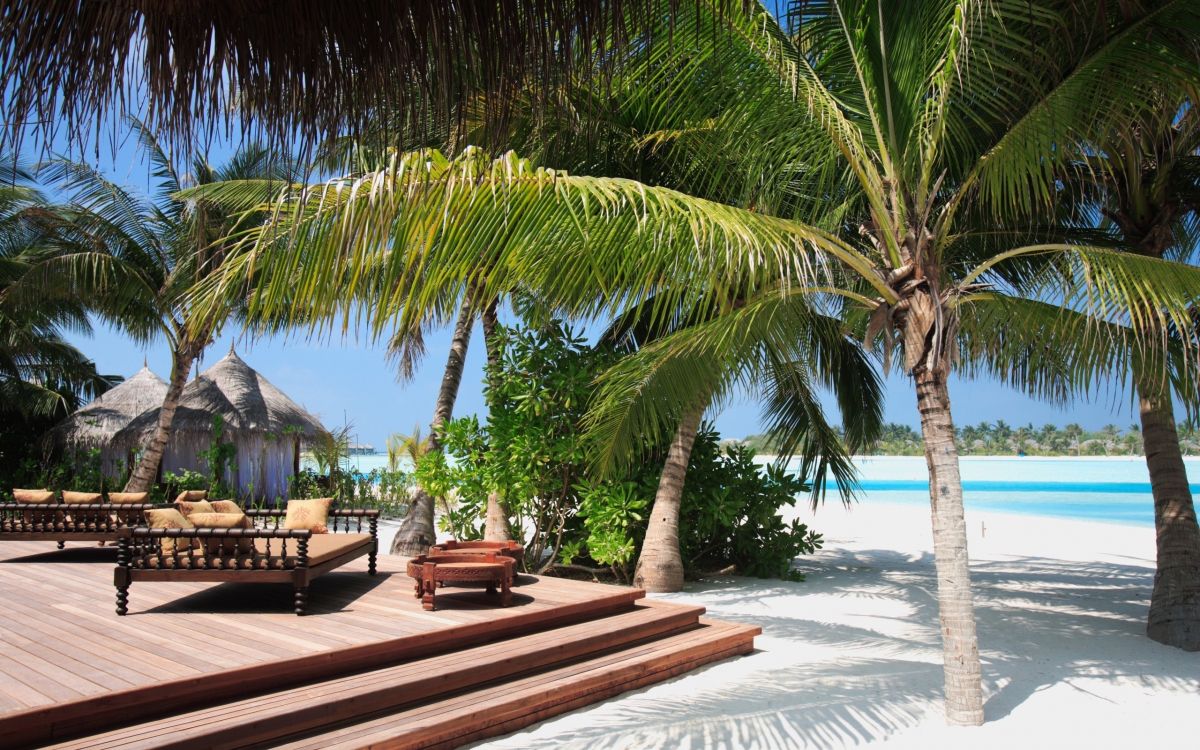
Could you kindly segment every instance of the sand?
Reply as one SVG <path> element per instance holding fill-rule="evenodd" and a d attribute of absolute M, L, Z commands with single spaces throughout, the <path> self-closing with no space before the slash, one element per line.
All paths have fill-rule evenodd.
<path fill-rule="evenodd" d="M 1153 579 L 1153 528 L 1000 514 L 969 514 L 970 547 L 984 679 L 986 723 L 978 728 L 947 728 L 941 713 L 942 670 L 928 511 L 911 505 L 874 503 L 849 510 L 830 505 L 819 511 L 812 525 L 825 534 L 825 549 L 797 563 L 809 578 L 803 583 L 730 577 L 690 584 L 685 592 L 661 598 L 706 605 L 711 616 L 761 625 L 757 651 L 476 746 L 486 748 L 1006 748 L 1129 748 L 1167 743 L 1180 747 L 1200 747 L 1200 655 L 1162 646 L 1144 637 L 1144 621 Z"/>

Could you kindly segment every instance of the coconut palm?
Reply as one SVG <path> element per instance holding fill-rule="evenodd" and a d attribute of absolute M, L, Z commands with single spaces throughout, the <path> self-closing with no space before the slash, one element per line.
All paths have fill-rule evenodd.
<path fill-rule="evenodd" d="M 0 395 L 0 409 L 9 421 L 66 414 L 86 400 L 106 391 L 112 379 L 99 376 L 92 361 L 64 339 L 65 332 L 90 332 L 86 303 L 75 296 L 39 294 L 30 282 L 38 265 L 55 256 L 56 250 L 47 238 L 47 227 L 57 219 L 53 209 L 34 186 L 31 170 L 13 157 L 0 155 L 0 174 L 4 175 L 0 190 Z"/>
<path fill-rule="evenodd" d="M 1200 243 L 1200 112 L 1195 107 L 1197 90 L 1193 89 L 1185 96 L 1169 90 L 1147 97 L 1147 106 L 1133 119 L 1108 136 L 1111 148 L 1087 150 L 1080 158 L 1087 168 L 1076 171 L 1071 194 L 1080 223 L 1092 222 L 1097 214 L 1103 217 L 1102 225 L 1114 234 L 1114 244 L 1137 256 L 1195 264 Z M 1196 388 L 1195 378 L 1166 378 L 1166 368 L 1154 367 L 1134 375 L 1140 418 L 1140 430 L 1154 498 L 1157 539 L 1157 566 L 1146 631 L 1152 639 L 1188 650 L 1200 650 L 1200 531 L 1175 421 L 1172 393 L 1194 409 Z M 1165 333 L 1149 309 L 1143 318 L 1147 336 Z"/>
<path fill-rule="evenodd" d="M 69 289 L 79 298 L 90 300 L 94 310 L 144 343 L 162 337 L 171 350 L 171 374 L 155 434 L 143 450 L 125 489 L 144 492 L 155 480 L 170 434 L 173 417 L 190 370 L 237 308 L 209 309 L 203 319 L 193 315 L 186 296 L 197 283 L 220 269 L 226 252 L 218 240 L 241 223 L 257 220 L 239 211 L 233 214 L 204 201 L 178 199 L 177 195 L 183 187 L 234 181 L 250 193 L 269 194 L 290 177 L 290 164 L 257 145 L 240 149 L 225 166 L 217 167 L 198 155 L 192 162 L 190 174 L 177 173 L 174 161 L 151 131 L 134 120 L 131 127 L 151 164 L 156 181 L 154 197 L 144 197 L 109 180 L 94 167 L 62 159 L 44 164 L 43 173 L 71 197 L 71 203 L 54 230 L 59 252 L 39 264 L 33 272 L 40 290 Z"/>
<path fill-rule="evenodd" d="M 1070 143 L 1093 142 L 1142 105 L 1144 86 L 1195 73 L 1190 57 L 1200 21 L 1191 2 L 1130 3 L 1106 14 L 1101 3 L 1042 3 L 1034 15 L 1026 2 L 976 4 L 934 0 L 900 5 L 866 1 L 797 4 L 784 25 L 764 8 L 697 9 L 712 23 L 678 23 L 670 43 L 639 47 L 622 62 L 664 124 L 660 140 L 676 154 L 701 193 L 712 184 L 739 186 L 751 211 L 632 181 L 569 175 L 534 166 L 510 154 L 492 162 L 475 151 L 450 161 L 432 152 L 396 156 L 388 168 L 353 180 L 337 180 L 284 198 L 277 223 L 237 262 L 290 270 L 255 287 L 248 304 L 260 314 L 277 310 L 289 284 L 368 263 L 387 280 L 400 280 L 408 315 L 474 279 L 480 265 L 490 269 L 484 288 L 499 291 L 521 283 L 580 314 L 648 304 L 656 311 L 691 309 L 695 300 L 720 295 L 723 315 L 710 326 L 691 326 L 662 347 L 664 361 L 691 357 L 687 378 L 714 385 L 751 358 L 752 342 L 789 340 L 795 319 L 779 312 L 796 298 L 841 315 L 913 379 L 929 470 L 949 721 L 970 724 L 982 722 L 982 697 L 958 463 L 947 381 L 951 372 L 990 373 L 1041 395 L 1063 398 L 1114 364 L 1105 326 L 1118 318 L 1140 334 L 1152 299 L 1156 321 L 1183 327 L 1200 288 L 1200 273 L 1183 265 L 1040 235 L 1019 218 L 1052 207 L 1057 181 L 1072 168 Z M 696 391 L 666 377 L 640 398 L 616 400 L 599 433 L 615 454 L 636 427 L 674 425 Z M 692 120 L 696 75 L 724 107 L 719 117 Z M 813 215 L 817 203 L 829 204 L 843 217 L 840 234 L 788 217 Z M 697 352 L 740 351 L 746 359 L 717 358 L 706 364 Z M 217 299 L 222 283 L 216 281 L 206 293 Z M 241 278 L 231 265 L 228 284 Z"/>

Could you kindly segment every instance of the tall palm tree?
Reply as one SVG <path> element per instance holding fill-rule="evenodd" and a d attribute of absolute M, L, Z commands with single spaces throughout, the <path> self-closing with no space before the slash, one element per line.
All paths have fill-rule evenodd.
<path fill-rule="evenodd" d="M 662 310 L 686 309 L 699 297 L 724 295 L 720 323 L 680 334 L 680 357 L 697 351 L 752 350 L 748 342 L 791 339 L 794 319 L 777 313 L 797 297 L 841 315 L 913 379 L 928 464 L 949 721 L 967 725 L 982 722 L 982 694 L 959 470 L 948 383 L 952 371 L 988 372 L 1042 395 L 1063 398 L 1112 364 L 1095 330 L 1119 316 L 1140 332 L 1148 297 L 1167 320 L 1182 328 L 1200 289 L 1200 273 L 1183 265 L 1040 236 L 1020 217 L 1046 211 L 1074 150 L 1058 146 L 1093 141 L 1141 105 L 1144 84 L 1193 75 L 1191 40 L 1200 32 L 1200 18 L 1190 2 L 1128 3 L 1111 12 L 1105 3 L 1047 2 L 1034 15 L 1026 2 L 846 2 L 796 4 L 783 25 L 767 10 L 694 6 L 710 23 L 678 23 L 670 44 L 640 45 L 623 63 L 664 121 L 663 138 L 685 156 L 698 191 L 713 183 L 740 186 L 750 211 L 631 181 L 575 176 L 538 168 L 510 154 L 492 162 L 475 152 L 451 161 L 429 152 L 396 157 L 385 171 L 287 196 L 279 215 L 294 232 L 261 234 L 240 263 L 297 269 L 303 279 L 387 255 L 373 267 L 403 284 L 408 307 L 416 311 L 456 284 L 464 289 L 482 263 L 490 269 L 485 288 L 499 290 L 521 283 L 581 314 L 641 303 Z M 602 421 L 616 426 L 673 423 L 695 392 L 663 379 L 661 388 L 618 403 L 627 416 Z M 719 117 L 692 121 L 689 93 L 702 72 L 712 98 L 726 103 Z M 294 281 L 280 276 L 256 286 L 249 305 L 263 315 Z M 810 215 L 816 203 L 831 204 L 843 217 L 840 234 L 788 217 Z M 1073 345 L 1056 351 L 1043 345 L 1044 336 Z M 206 293 L 220 297 L 220 281 Z"/>
<path fill-rule="evenodd" d="M 236 309 L 236 304 L 219 310 L 211 308 L 203 319 L 193 314 L 187 295 L 198 283 L 220 270 L 227 253 L 219 239 L 246 223 L 261 221 L 260 217 L 238 211 L 232 212 L 203 200 L 181 200 L 177 194 L 185 187 L 223 182 L 236 183 L 251 194 L 269 195 L 291 177 L 291 164 L 258 145 L 240 149 L 225 166 L 216 167 L 200 155 L 192 160 L 190 174 L 179 174 L 174 161 L 153 133 L 135 120 L 131 127 L 151 164 L 156 183 L 153 197 L 144 197 L 112 182 L 92 166 L 64 160 L 51 161 L 42 168 L 47 177 L 71 196 L 71 205 L 55 230 L 60 252 L 37 267 L 41 289 L 71 287 L 80 298 L 92 300 L 96 311 L 140 341 L 166 340 L 171 352 L 171 372 L 156 431 L 143 450 L 127 484 L 126 491 L 145 491 L 155 482 L 181 394 L 191 368 Z"/>
<path fill-rule="evenodd" d="M 1103 216 L 1102 226 L 1112 231 L 1116 245 L 1137 256 L 1194 264 L 1200 256 L 1200 114 L 1196 107 L 1197 88 L 1185 95 L 1168 90 L 1147 98 L 1147 108 L 1109 137 L 1113 147 L 1088 150 L 1083 157 L 1088 168 L 1077 171 L 1071 193 L 1079 221 L 1085 224 Z M 1200 650 L 1200 532 L 1174 415 L 1173 393 L 1194 408 L 1195 379 L 1170 379 L 1161 365 L 1133 375 L 1140 413 L 1140 430 L 1154 498 L 1157 546 L 1157 566 L 1147 625 L 1147 635 L 1158 641 L 1192 651 Z M 1148 337 L 1165 333 L 1153 314 L 1152 300 L 1146 300 L 1147 314 L 1142 316 Z"/>

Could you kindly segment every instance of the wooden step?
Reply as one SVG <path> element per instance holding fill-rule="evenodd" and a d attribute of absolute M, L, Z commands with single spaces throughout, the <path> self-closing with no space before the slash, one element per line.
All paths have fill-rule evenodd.
<path fill-rule="evenodd" d="M 630 611 L 644 595 L 642 590 L 605 587 L 604 594 L 587 601 L 485 621 L 434 629 L 424 633 L 314 653 L 95 695 L 11 713 L 0 717 L 0 747 L 22 747 L 46 744 L 168 715 L 172 712 L 223 703 L 274 690 L 301 686 L 433 655 L 455 651 L 582 622 L 602 619 L 614 614 Z"/>
<path fill-rule="evenodd" d="M 453 748 L 471 742 L 512 732 L 552 717 L 696 669 L 702 665 L 752 651 L 754 637 L 762 631 L 758 627 L 703 620 L 700 627 L 626 649 L 580 661 L 528 677 L 467 692 L 413 708 L 406 709 L 267 746 L 289 750 L 401 750 L 421 748 Z"/>
<path fill-rule="evenodd" d="M 448 695 L 489 684 L 516 679 L 580 660 L 592 658 L 698 627 L 703 608 L 648 601 L 624 613 L 590 621 L 327 680 L 319 681 L 143 722 L 53 746 L 63 748 L 230 748 L 266 743 L 304 731 L 312 731 L 365 716 L 423 705 Z"/>

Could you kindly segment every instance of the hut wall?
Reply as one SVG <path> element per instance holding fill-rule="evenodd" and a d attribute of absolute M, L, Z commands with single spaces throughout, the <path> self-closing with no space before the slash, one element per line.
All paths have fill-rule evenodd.
<path fill-rule="evenodd" d="M 294 455 L 293 440 L 267 439 L 261 434 L 232 437 L 238 451 L 226 472 L 225 483 L 236 488 L 240 497 L 253 496 L 258 499 L 274 500 L 287 497 Z M 183 432 L 174 435 L 166 450 L 163 460 L 163 471 L 178 472 L 183 469 L 207 474 L 209 470 L 207 462 L 200 454 L 211 446 L 212 434 Z"/>

